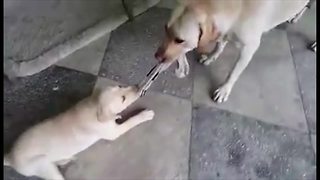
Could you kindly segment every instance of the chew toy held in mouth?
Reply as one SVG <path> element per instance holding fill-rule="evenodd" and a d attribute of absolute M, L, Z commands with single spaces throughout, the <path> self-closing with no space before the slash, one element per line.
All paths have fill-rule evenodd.
<path fill-rule="evenodd" d="M 159 63 L 153 67 L 149 72 L 146 77 L 140 84 L 139 86 L 140 96 L 144 96 L 146 92 L 151 86 L 154 81 L 158 78 L 159 74 L 165 70 L 169 67 L 171 63 L 170 64 L 166 63 Z"/>

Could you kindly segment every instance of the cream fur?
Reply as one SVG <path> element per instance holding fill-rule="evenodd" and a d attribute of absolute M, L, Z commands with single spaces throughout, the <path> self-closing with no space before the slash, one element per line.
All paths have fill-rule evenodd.
<path fill-rule="evenodd" d="M 145 110 L 129 119 L 120 125 L 114 121 L 120 117 L 118 114 L 139 98 L 140 95 L 137 87 L 120 87 L 116 86 L 108 88 L 97 95 L 93 95 L 83 100 L 69 110 L 55 117 L 50 118 L 26 131 L 15 143 L 10 153 L 4 157 L 4 165 L 9 165 L 22 174 L 26 176 L 38 176 L 45 179 L 64 179 L 56 165 L 66 164 L 71 159 L 78 153 L 86 149 L 100 139 L 110 140 L 114 140 L 125 133 L 132 128 L 146 121 L 153 119 L 154 112 L 150 110 Z"/>

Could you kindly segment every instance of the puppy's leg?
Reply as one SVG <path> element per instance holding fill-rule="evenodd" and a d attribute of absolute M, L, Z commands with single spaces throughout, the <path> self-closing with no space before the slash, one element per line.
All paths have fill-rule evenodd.
<path fill-rule="evenodd" d="M 178 66 L 176 70 L 175 71 L 176 76 L 179 78 L 183 78 L 187 76 L 188 75 L 190 71 L 190 67 L 185 54 L 182 55 L 178 58 L 177 63 Z"/>
<path fill-rule="evenodd" d="M 69 163 L 70 162 L 75 160 L 76 158 L 75 157 L 71 157 L 70 159 L 61 160 L 55 163 L 58 164 L 56 165 L 63 166 Z"/>
<path fill-rule="evenodd" d="M 42 164 L 41 165 L 38 170 L 37 176 L 38 176 L 44 179 L 49 180 L 64 180 L 64 178 L 58 169 L 56 165 L 50 162 L 46 162 Z"/>
<path fill-rule="evenodd" d="M 130 118 L 120 125 L 115 122 L 114 123 L 112 126 L 113 129 L 112 132 L 108 132 L 103 138 L 103 139 L 110 140 L 114 140 L 128 131 L 138 125 L 146 121 L 152 120 L 154 116 L 154 111 L 150 110 L 145 110 Z"/>
<path fill-rule="evenodd" d="M 130 118 L 125 122 L 122 124 L 118 126 L 118 131 L 120 135 L 124 134 L 125 133 L 136 126 L 146 121 L 152 120 L 154 116 L 154 111 L 150 110 L 145 110 Z"/>
<path fill-rule="evenodd" d="M 47 156 L 39 156 L 29 160 L 29 162 L 22 166 L 20 164 L 18 169 L 17 167 L 17 171 L 27 176 L 37 176 L 44 179 L 49 180 L 64 180 L 64 178 L 58 169 L 58 168 L 54 163 L 49 161 L 46 157 Z"/>
<path fill-rule="evenodd" d="M 260 44 L 260 40 L 261 36 L 255 37 L 257 38 L 250 37 L 250 40 L 248 40 L 244 41 L 244 45 L 241 50 L 240 57 L 239 57 L 237 62 L 233 68 L 226 82 L 215 91 L 213 95 L 213 100 L 219 103 L 223 102 L 227 100 L 233 87 L 233 86 L 243 71 L 247 66 L 251 60 L 255 52 L 258 48 Z"/>
<path fill-rule="evenodd" d="M 206 55 L 202 54 L 200 59 L 199 62 L 207 66 L 208 65 L 218 59 L 219 55 L 220 56 L 228 42 L 227 35 L 223 36 L 222 36 L 217 40 L 217 44 L 215 48 L 210 54 Z"/>

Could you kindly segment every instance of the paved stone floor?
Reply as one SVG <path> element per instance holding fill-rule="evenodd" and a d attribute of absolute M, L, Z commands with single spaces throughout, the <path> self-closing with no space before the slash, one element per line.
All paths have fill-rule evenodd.
<path fill-rule="evenodd" d="M 305 14 L 297 24 L 291 25 L 287 30 L 275 29 L 263 35 L 261 46 L 249 66 L 236 84 L 228 102 L 224 104 L 215 104 L 210 100 L 209 92 L 224 80 L 239 52 L 233 44 L 229 44 L 220 59 L 209 67 L 205 67 L 196 62 L 195 53 L 188 53 L 189 61 L 192 65 L 190 76 L 183 79 L 176 78 L 172 67 L 160 77 L 145 97 L 139 100 L 134 106 L 153 108 L 156 114 L 154 121 L 141 125 L 113 142 L 101 141 L 78 155 L 76 160 L 63 169 L 66 179 L 104 180 L 123 179 L 190 179 L 253 180 L 257 179 L 292 180 L 314 180 L 316 171 L 315 158 L 315 120 L 315 54 L 304 47 L 315 38 L 315 8 Z M 137 84 L 155 63 L 153 55 L 163 35 L 163 27 L 170 14 L 168 9 L 155 7 L 139 16 L 132 22 L 127 22 L 111 33 L 68 57 L 57 64 L 38 74 L 10 82 L 4 81 L 4 146 L 7 151 L 19 134 L 28 127 L 42 120 L 66 109 L 91 93 L 94 88 L 118 84 Z M 25 178 L 6 166 L 4 178 L 9 180 L 37 178 Z"/>

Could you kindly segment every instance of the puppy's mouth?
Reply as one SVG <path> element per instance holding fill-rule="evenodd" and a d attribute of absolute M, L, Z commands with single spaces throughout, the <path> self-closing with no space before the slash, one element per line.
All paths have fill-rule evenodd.
<path fill-rule="evenodd" d="M 118 114 L 121 115 L 121 118 L 115 120 L 115 121 L 117 124 L 121 124 L 125 122 L 131 117 L 135 116 L 136 115 L 146 109 L 144 108 L 138 108 L 132 109 L 134 108 L 131 108 L 127 109 L 123 111 L 120 113 Z"/>

